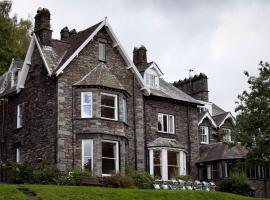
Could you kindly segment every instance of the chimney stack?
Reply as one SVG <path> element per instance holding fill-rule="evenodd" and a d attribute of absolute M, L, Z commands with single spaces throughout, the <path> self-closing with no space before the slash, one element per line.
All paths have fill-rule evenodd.
<path fill-rule="evenodd" d="M 68 27 L 67 26 L 63 28 L 60 33 L 61 37 L 61 40 L 66 41 L 69 39 L 70 35 Z"/>
<path fill-rule="evenodd" d="M 70 38 L 75 36 L 77 33 L 78 32 L 74 29 L 73 29 L 69 32 L 69 36 Z"/>
<path fill-rule="evenodd" d="M 50 30 L 50 13 L 48 9 L 44 8 L 39 8 L 35 17 L 35 22 L 34 31 L 36 35 L 39 39 L 42 45 L 51 46 L 52 36 L 52 30 Z"/>
<path fill-rule="evenodd" d="M 133 55 L 133 61 L 135 65 L 140 65 L 147 64 L 147 55 L 145 46 L 141 45 L 139 48 L 137 47 L 134 48 Z"/>

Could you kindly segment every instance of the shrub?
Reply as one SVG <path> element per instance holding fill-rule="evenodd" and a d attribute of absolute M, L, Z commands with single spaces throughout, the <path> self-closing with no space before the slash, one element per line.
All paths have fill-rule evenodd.
<path fill-rule="evenodd" d="M 69 171 L 69 175 L 73 177 L 74 178 L 79 177 L 77 176 L 91 177 L 95 177 L 92 172 L 93 171 L 81 169 L 83 168 L 79 166 L 76 166 L 74 167 Z"/>
<path fill-rule="evenodd" d="M 34 168 L 33 175 L 34 182 L 40 184 L 54 184 L 58 183 L 59 175 L 60 174 L 58 168 L 54 165 L 49 165 L 45 162 L 41 162 Z"/>
<path fill-rule="evenodd" d="M 104 182 L 104 186 L 118 188 L 132 188 L 134 187 L 134 183 L 133 178 L 128 175 L 123 175 L 120 173 L 116 173 L 109 177 L 106 177 Z"/>
<path fill-rule="evenodd" d="M 232 193 L 236 194 L 247 195 L 249 194 L 249 191 L 251 187 L 249 183 L 247 178 L 243 174 L 235 173 L 233 174 L 232 174 L 230 178 L 222 180 L 220 183 L 219 188 L 220 191 Z"/>
<path fill-rule="evenodd" d="M 11 176 L 12 182 L 20 184 L 23 183 L 32 183 L 33 181 L 33 170 L 32 166 L 28 163 L 27 162 L 19 163 L 12 162 L 8 164 L 11 170 Z"/>

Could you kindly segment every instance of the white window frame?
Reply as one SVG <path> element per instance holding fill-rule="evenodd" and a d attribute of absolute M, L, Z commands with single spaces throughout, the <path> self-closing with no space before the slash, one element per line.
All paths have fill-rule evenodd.
<path fill-rule="evenodd" d="M 82 169 L 84 169 L 85 158 L 84 153 L 84 146 L 86 142 L 90 142 L 91 148 L 90 146 L 91 150 L 91 169 L 93 172 L 93 139 L 82 139 L 82 143 L 81 147 L 82 149 L 81 153 L 82 151 L 81 157 L 82 155 L 82 164 L 81 162 L 82 166 Z"/>
<path fill-rule="evenodd" d="M 209 127 L 205 126 L 201 126 L 199 127 L 200 131 L 199 129 L 200 137 L 200 143 L 203 144 L 209 144 Z"/>
<path fill-rule="evenodd" d="M 16 163 L 20 163 L 21 162 L 21 158 L 20 154 L 21 154 L 20 148 L 16 148 Z"/>
<path fill-rule="evenodd" d="M 23 104 L 18 104 L 17 107 L 16 112 L 17 110 L 17 118 L 16 122 L 17 120 L 16 127 L 17 128 L 21 128 L 22 126 L 23 119 L 21 118 L 23 118 L 22 114 Z"/>
<path fill-rule="evenodd" d="M 186 152 L 180 149 L 170 148 L 150 148 L 149 151 L 149 167 L 150 175 L 154 176 L 154 151 L 160 151 L 160 156 L 161 162 L 160 160 L 161 174 L 161 179 L 164 181 L 168 181 L 168 158 L 168 151 L 176 152 L 177 153 L 178 165 L 178 174 L 181 175 L 186 175 Z"/>
<path fill-rule="evenodd" d="M 93 100 L 92 96 L 92 92 L 81 92 L 81 118 L 92 118 L 93 114 L 93 108 L 92 104 L 93 106 L 92 101 L 93 103 L 92 98 Z M 91 106 L 90 113 L 91 111 L 90 115 L 86 115 L 83 111 L 85 105 L 90 106 Z M 90 95 L 90 99 L 91 99 L 90 103 L 85 103 L 84 100 L 84 95 Z"/>
<path fill-rule="evenodd" d="M 115 163 L 115 172 L 119 172 L 119 143 L 118 141 L 106 140 L 101 140 L 101 163 L 103 158 L 109 159 L 113 159 L 112 158 L 104 157 L 102 155 L 102 142 L 111 143 L 115 144 L 115 159 L 114 157 Z M 110 176 L 113 174 L 103 174 L 102 172 L 102 176 Z"/>
<path fill-rule="evenodd" d="M 98 53 L 99 61 L 101 61 L 105 62 L 106 60 L 106 43 L 101 41 L 99 41 L 98 48 Z"/>
<path fill-rule="evenodd" d="M 101 93 L 100 96 L 100 115 L 102 119 L 115 120 L 115 121 L 118 120 L 118 96 L 114 94 L 105 93 Z M 114 102 L 115 106 L 114 107 L 102 105 L 101 102 L 101 97 L 102 95 L 109 96 L 115 97 L 114 98 Z M 114 110 L 114 118 L 110 118 L 102 117 L 101 114 L 101 107 L 106 107 L 115 109 Z"/>
<path fill-rule="evenodd" d="M 207 179 L 210 180 L 212 179 L 212 169 L 211 165 L 207 165 Z"/>
<path fill-rule="evenodd" d="M 127 102 L 127 99 L 125 98 L 124 97 L 122 101 L 123 107 L 123 120 L 126 124 L 128 120 Z"/>
<path fill-rule="evenodd" d="M 156 75 L 146 72 L 144 76 L 145 76 L 145 79 L 146 85 L 150 87 L 151 88 L 155 89 L 159 89 L 159 77 Z"/>
<path fill-rule="evenodd" d="M 164 133 L 175 134 L 175 120 L 174 115 L 159 113 L 158 114 L 158 120 L 160 116 L 162 120 L 161 125 L 161 129 L 163 130 L 159 130 L 158 128 L 158 132 Z M 163 116 L 166 116 L 167 118 L 167 131 L 164 131 L 164 120 Z M 170 120 L 171 117 L 172 119 L 172 126 L 174 127 L 171 127 Z"/>
<path fill-rule="evenodd" d="M 222 131 L 224 135 L 223 136 L 223 141 L 228 142 L 232 142 L 231 131 L 231 129 L 226 128 L 222 128 Z"/>

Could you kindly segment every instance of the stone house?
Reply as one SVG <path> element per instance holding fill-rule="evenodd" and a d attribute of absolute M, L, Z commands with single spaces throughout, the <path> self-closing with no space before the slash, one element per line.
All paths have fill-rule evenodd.
<path fill-rule="evenodd" d="M 21 162 L 26 161 L 35 164 L 44 161 L 58 166 L 59 170 L 65 173 L 73 166 L 77 165 L 92 170 L 96 176 L 108 176 L 115 172 L 125 173 L 125 165 L 129 160 L 137 169 L 149 171 L 152 175 L 157 176 L 166 181 L 178 175 L 191 175 L 195 178 L 204 179 L 215 179 L 216 174 L 229 168 L 227 161 L 243 158 L 246 152 L 240 148 L 232 151 L 229 158 L 226 149 L 221 142 L 222 138 L 231 140 L 230 132 L 236 124 L 233 116 L 212 103 L 208 101 L 208 85 L 207 78 L 204 74 L 171 84 L 162 79 L 163 73 L 160 67 L 154 62 L 147 62 L 147 49 L 143 46 L 134 48 L 132 61 L 124 49 L 109 23 L 106 19 L 82 31 L 70 30 L 65 26 L 60 32 L 61 40 L 53 39 L 50 23 L 50 11 L 42 7 L 36 13 L 34 30 L 26 56 L 23 61 L 13 60 L 8 70 L 0 78 L 0 95 L 2 99 L 0 107 L 0 146 L 0 160 Z M 7 175 L 4 169 L 0 167 L 0 181 L 7 181 Z"/>

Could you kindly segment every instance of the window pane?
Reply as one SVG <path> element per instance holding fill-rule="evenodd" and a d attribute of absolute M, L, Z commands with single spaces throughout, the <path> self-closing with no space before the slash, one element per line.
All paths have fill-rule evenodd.
<path fill-rule="evenodd" d="M 102 157 L 113 158 L 115 158 L 115 145 L 116 145 L 115 143 L 103 142 L 102 143 Z"/>
<path fill-rule="evenodd" d="M 160 165 L 161 164 L 160 159 L 160 151 L 154 151 L 154 165 Z"/>
<path fill-rule="evenodd" d="M 105 56 L 106 44 L 105 43 L 101 43 L 100 41 L 99 46 L 99 60 L 104 61 L 105 61 L 105 58 L 106 54 Z"/>
<path fill-rule="evenodd" d="M 168 128 L 167 121 L 168 118 L 167 115 L 163 115 L 163 130 L 164 132 L 168 132 Z"/>
<path fill-rule="evenodd" d="M 170 133 L 174 133 L 174 116 L 171 116 L 170 114 L 169 119 L 169 125 L 170 131 L 169 129 Z"/>
<path fill-rule="evenodd" d="M 158 131 L 162 131 L 162 115 L 160 114 L 158 114 Z"/>
<path fill-rule="evenodd" d="M 101 95 L 101 105 L 110 106 L 111 107 L 115 107 L 115 96 Z"/>
<path fill-rule="evenodd" d="M 92 161 L 91 157 L 84 157 L 84 164 L 83 162 L 84 167 L 83 165 L 84 169 L 87 169 L 91 171 L 92 169 Z"/>
<path fill-rule="evenodd" d="M 116 171 L 115 165 L 115 161 L 114 159 L 110 159 L 102 158 L 102 173 L 105 174 L 111 174 L 115 171 Z"/>
<path fill-rule="evenodd" d="M 91 95 L 87 93 L 84 93 L 83 96 L 83 103 L 86 104 L 90 104 L 91 102 Z"/>
<path fill-rule="evenodd" d="M 101 107 L 101 117 L 113 119 L 115 119 L 115 109 L 113 108 L 105 107 Z"/>
<path fill-rule="evenodd" d="M 91 157 L 92 153 L 91 150 L 92 152 L 91 141 L 89 140 L 84 140 L 84 148 L 83 146 L 84 153 L 84 157 L 87 157 L 85 156 L 90 157 Z"/>
<path fill-rule="evenodd" d="M 159 166 L 154 166 L 154 176 L 157 177 L 161 177 L 161 167 Z"/>
<path fill-rule="evenodd" d="M 91 116 L 91 105 L 83 105 L 83 110 L 82 113 L 83 111 L 83 116 Z"/>
<path fill-rule="evenodd" d="M 168 178 L 171 179 L 179 175 L 178 171 L 178 167 L 176 166 L 168 166 Z"/>
<path fill-rule="evenodd" d="M 168 151 L 168 165 L 178 165 L 177 161 L 177 157 L 178 153 L 176 152 Z"/>

